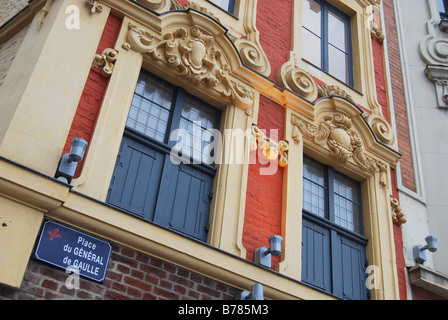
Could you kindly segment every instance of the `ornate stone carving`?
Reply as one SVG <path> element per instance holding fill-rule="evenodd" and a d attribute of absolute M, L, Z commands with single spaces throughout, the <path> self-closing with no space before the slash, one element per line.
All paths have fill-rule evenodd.
<path fill-rule="evenodd" d="M 92 63 L 92 67 L 95 68 L 99 67 L 104 66 L 101 72 L 102 76 L 106 77 L 110 77 L 112 74 L 114 66 L 115 61 L 117 60 L 118 53 L 115 49 L 108 48 L 103 51 L 102 54 L 96 54 Z"/>
<path fill-rule="evenodd" d="M 233 81 L 229 75 L 229 68 L 224 59 L 223 53 L 217 45 L 213 36 L 203 33 L 197 26 L 189 27 L 181 27 L 171 32 L 167 32 L 163 35 L 161 40 L 147 32 L 143 29 L 130 24 L 129 31 L 127 39 L 130 46 L 133 50 L 148 55 L 154 60 L 165 65 L 175 72 L 176 76 L 185 78 L 197 85 L 202 85 L 219 93 L 222 98 L 230 102 L 243 109 L 249 108 L 253 103 L 254 97 L 254 93 L 241 83 Z"/>
<path fill-rule="evenodd" d="M 385 174 L 387 166 L 367 155 L 365 151 L 364 143 L 357 133 L 352 127 L 352 119 L 341 113 L 334 113 L 323 117 L 318 126 L 307 123 L 292 115 L 291 122 L 293 125 L 293 130 L 292 135 L 297 144 L 300 136 L 297 130 L 299 130 L 303 137 L 308 139 L 319 145 L 327 147 L 331 157 L 342 163 L 347 163 L 349 159 L 353 159 L 354 163 L 362 169 L 373 173 L 381 171 L 380 183 L 385 187 L 387 183 Z"/>
<path fill-rule="evenodd" d="M 383 43 L 385 38 L 385 35 L 379 27 L 372 21 L 371 24 L 371 36 L 375 39 L 380 43 Z"/>
<path fill-rule="evenodd" d="M 170 10 L 172 6 L 172 0 L 136 0 L 139 2 L 153 10 L 157 12 L 165 12 Z"/>
<path fill-rule="evenodd" d="M 425 70 L 426 74 L 430 80 L 434 83 L 437 95 L 438 105 L 441 108 L 448 108 L 448 67 L 443 65 L 427 65 Z"/>
<path fill-rule="evenodd" d="M 266 74 L 269 68 L 270 68 L 267 59 L 261 50 L 261 48 L 253 42 L 246 39 L 239 39 L 234 42 L 239 52 L 244 63 L 249 67 L 262 74 Z"/>
<path fill-rule="evenodd" d="M 371 113 L 367 118 L 367 120 L 375 135 L 381 142 L 386 144 L 388 145 L 392 145 L 395 141 L 395 135 L 394 131 L 392 127 L 386 120 L 382 115 L 375 114 Z"/>
<path fill-rule="evenodd" d="M 338 95 L 343 97 L 353 102 L 353 98 L 347 93 L 339 87 L 335 85 L 327 85 L 317 84 L 318 95 L 321 97 L 325 97 L 334 95 Z"/>
<path fill-rule="evenodd" d="M 444 64 L 447 65 L 448 63 L 448 39 L 436 29 L 440 28 L 439 27 L 441 21 L 437 1 L 433 1 L 425 0 L 428 2 L 429 10 L 431 15 L 430 19 L 426 21 L 427 34 L 420 42 L 420 52 L 423 59 L 427 64 L 440 65 Z"/>
<path fill-rule="evenodd" d="M 212 12 L 211 12 L 206 8 L 194 2 L 190 2 L 183 8 L 186 9 L 190 9 L 190 8 L 204 13 L 209 16 L 215 19 L 217 19 L 216 18 Z"/>
<path fill-rule="evenodd" d="M 313 101 L 317 98 L 318 94 L 317 86 L 314 80 L 310 74 L 304 70 L 296 67 L 292 67 L 288 65 L 284 65 L 279 72 L 279 81 L 282 86 L 291 90 L 300 96 L 305 98 L 309 100 L 309 101 Z"/>
<path fill-rule="evenodd" d="M 86 3 L 89 7 L 90 5 L 90 10 L 91 14 L 96 13 L 101 13 L 102 11 L 102 6 L 98 4 L 98 1 L 96 0 L 86 0 Z"/>
<path fill-rule="evenodd" d="M 398 200 L 394 198 L 391 198 L 391 202 L 392 212 L 393 217 L 392 217 L 394 222 L 399 225 L 406 223 L 407 221 L 404 213 L 403 213 Z"/>
<path fill-rule="evenodd" d="M 251 135 L 250 148 L 253 152 L 258 149 L 260 150 L 263 156 L 270 160 L 273 160 L 279 157 L 279 161 L 278 162 L 281 167 L 286 167 L 288 164 L 288 154 L 289 146 L 288 142 L 282 140 L 278 142 L 278 143 L 265 136 L 265 135 L 256 125 L 252 126 Z"/>

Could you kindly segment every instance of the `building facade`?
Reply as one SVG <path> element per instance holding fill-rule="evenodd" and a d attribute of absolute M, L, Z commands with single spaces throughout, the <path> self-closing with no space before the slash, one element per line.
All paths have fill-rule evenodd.
<path fill-rule="evenodd" d="M 401 64 L 403 68 L 403 77 L 405 100 L 407 106 L 410 148 L 414 174 L 410 177 L 404 169 L 398 183 L 402 210 L 406 212 L 407 222 L 403 227 L 404 253 L 409 279 L 409 295 L 416 299 L 447 299 L 448 279 L 448 253 L 445 245 L 447 241 L 445 229 L 447 222 L 446 214 L 447 202 L 444 195 L 447 188 L 444 180 L 440 175 L 446 162 L 447 134 L 445 123 L 447 115 L 443 92 L 446 80 L 445 70 L 448 62 L 443 52 L 448 38 L 446 31 L 446 1 L 430 1 L 395 1 L 397 20 L 397 32 L 401 50 Z M 426 245 L 425 238 L 430 235 L 437 237 L 438 241 L 437 252 L 427 252 L 425 262 L 417 262 L 413 250 L 415 246 Z"/>
<path fill-rule="evenodd" d="M 10 299 L 238 299 L 256 283 L 262 286 L 264 300 L 308 299 L 409 299 L 406 262 L 403 247 L 403 229 L 407 219 L 402 210 L 400 186 L 414 174 L 409 122 L 402 68 L 394 2 L 374 0 L 243 0 L 217 1 L 87 0 L 3 1 L 1 5 L 0 53 L 2 57 L 0 91 L 2 117 L 0 121 L 0 192 L 1 214 L 0 297 Z M 110 245 L 104 277 L 98 280 L 70 273 L 71 266 L 93 274 L 99 258 L 96 241 Z M 72 244 L 77 251 L 76 265 L 62 259 Z M 78 235 L 79 242 L 64 242 L 66 231 Z M 281 236 L 281 251 L 268 241 L 274 235 Z M 40 252 L 54 246 L 58 246 L 46 261 Z M 72 147 L 73 142 L 86 142 L 78 154 Z M 45 229 L 56 222 L 61 228 Z"/>

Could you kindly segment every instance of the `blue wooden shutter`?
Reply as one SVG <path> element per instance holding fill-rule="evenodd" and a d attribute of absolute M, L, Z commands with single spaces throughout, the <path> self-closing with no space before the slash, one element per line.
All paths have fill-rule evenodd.
<path fill-rule="evenodd" d="M 213 180 L 213 175 L 204 172 L 195 166 L 182 164 L 176 165 L 172 164 L 168 157 L 165 164 L 165 169 L 160 187 L 159 200 L 155 213 L 154 222 L 160 224 L 198 239 L 202 241 L 206 241 L 208 228 L 210 204 Z"/>
<path fill-rule="evenodd" d="M 124 136 L 122 142 L 111 184 L 108 200 L 109 203 L 147 220 L 151 220 L 153 216 L 157 200 L 158 189 L 161 177 L 162 168 L 165 157 L 163 154 L 130 138 Z"/>
<path fill-rule="evenodd" d="M 349 239 L 339 234 L 335 236 L 333 252 L 334 267 L 333 272 L 334 294 L 345 299 L 356 300 L 360 300 L 367 299 L 368 292 L 365 283 L 366 279 L 365 268 L 366 258 L 364 245 Z"/>
<path fill-rule="evenodd" d="M 331 276 L 330 231 L 327 229 L 309 221 L 307 219 L 303 219 L 302 238 L 302 281 L 310 284 L 328 292 L 331 291 Z"/>

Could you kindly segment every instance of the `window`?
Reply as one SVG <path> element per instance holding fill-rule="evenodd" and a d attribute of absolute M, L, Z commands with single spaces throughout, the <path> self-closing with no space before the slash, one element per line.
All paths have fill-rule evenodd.
<path fill-rule="evenodd" d="M 206 130 L 218 127 L 220 112 L 185 92 L 182 88 L 175 87 L 164 81 L 142 70 L 136 86 L 122 141 L 108 195 L 108 203 L 136 216 L 188 235 L 202 241 L 206 242 L 213 180 L 216 170 L 212 163 L 203 157 L 201 150 L 205 143 L 210 143 L 213 138 Z M 189 156 L 191 161 L 181 163 L 173 161 L 171 151 L 174 146 L 178 146 L 180 141 L 182 157 Z M 173 135 L 176 129 L 184 130 L 181 141 L 177 140 L 178 136 Z M 189 141 L 199 138 L 200 141 Z M 201 155 L 193 159 L 196 154 Z"/>
<path fill-rule="evenodd" d="M 235 0 L 208 0 L 211 2 L 228 12 L 232 14 L 234 13 Z"/>
<path fill-rule="evenodd" d="M 353 87 L 353 82 L 350 17 L 322 0 L 304 0 L 303 3 L 303 58 L 312 64 L 330 74 L 341 81 Z"/>
<path fill-rule="evenodd" d="M 303 221 L 302 244 L 302 281 L 345 299 L 352 299 L 356 300 L 367 299 L 368 291 L 365 284 L 366 277 L 365 270 L 367 264 L 365 250 L 367 240 L 363 235 L 360 187 L 359 183 L 339 173 L 332 168 L 323 165 L 308 158 L 304 158 L 303 177 Z"/>
<path fill-rule="evenodd" d="M 448 0 L 437 0 L 438 4 L 439 11 L 440 13 L 441 19 L 446 20 L 448 20 Z"/>

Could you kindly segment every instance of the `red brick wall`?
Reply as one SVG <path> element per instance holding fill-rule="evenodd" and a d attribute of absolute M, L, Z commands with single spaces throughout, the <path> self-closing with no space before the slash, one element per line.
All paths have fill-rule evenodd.
<path fill-rule="evenodd" d="M 29 262 L 21 287 L 17 291 L 0 285 L 0 299 L 27 300 L 72 299 L 127 300 L 233 300 L 240 291 L 211 279 L 172 264 L 118 245 L 113 244 L 111 256 L 104 283 L 98 283 L 82 277 L 79 278 L 79 289 L 67 289 L 66 280 L 70 275 L 63 270 L 32 259 Z"/>
<path fill-rule="evenodd" d="M 256 152 L 252 152 L 249 168 L 243 236 L 243 244 L 247 251 L 246 259 L 253 261 L 255 250 L 260 247 L 269 247 L 268 238 L 275 234 L 281 235 L 282 205 L 283 169 L 278 167 L 273 175 L 262 175 L 260 170 L 265 170 L 279 164 L 266 164 L 266 159 L 260 159 Z M 259 0 L 257 10 L 257 27 L 260 33 L 260 42 L 271 64 L 272 71 L 269 77 L 275 82 L 277 72 L 288 59 L 288 55 L 291 49 L 291 36 L 292 0 L 279 0 L 273 1 Z M 267 134 L 268 138 L 272 136 L 271 129 L 277 130 L 277 141 L 283 139 L 284 129 L 284 111 L 283 107 L 261 95 L 258 120 L 257 126 Z M 273 257 L 272 264 L 273 268 L 279 261 L 280 257 Z"/>
<path fill-rule="evenodd" d="M 395 15 L 393 2 L 391 0 L 383 1 L 387 35 L 388 50 L 390 65 L 391 83 L 393 94 L 393 98 L 397 131 L 397 135 L 399 151 L 402 155 L 400 162 L 402 183 L 404 186 L 413 191 L 416 191 L 415 177 L 413 163 L 408 122 L 408 117 L 405 98 L 400 55 L 398 44 L 397 32 L 395 20 Z"/>
<path fill-rule="evenodd" d="M 392 91 L 397 131 L 398 148 L 403 157 L 400 160 L 402 184 L 409 189 L 415 191 L 416 187 L 415 180 L 408 122 L 408 118 L 401 65 L 401 61 L 398 42 L 394 6 L 392 0 L 383 1 L 384 6 L 385 26 L 387 34 L 387 39 L 388 49 Z M 400 299 L 407 300 L 407 294 L 406 275 L 405 268 L 406 268 L 403 250 L 403 244 L 402 231 L 400 225 L 394 223 L 393 227 L 396 256 L 397 269 Z M 392 197 L 399 200 L 398 185 L 396 179 L 396 174 L 395 170 L 391 170 L 392 184 Z"/>
<path fill-rule="evenodd" d="M 63 150 L 63 154 L 69 152 L 72 140 L 76 137 L 82 138 L 89 142 L 93 134 L 103 99 L 109 80 L 101 75 L 101 68 L 92 68 L 89 73 L 76 113 L 71 126 L 65 146 Z M 98 47 L 96 53 L 101 54 L 105 48 L 114 48 L 121 25 L 121 19 L 111 14 L 108 19 Z M 84 158 L 78 165 L 75 177 L 78 177 L 84 163 L 85 155 Z M 87 148 L 86 155 L 88 150 Z"/>
<path fill-rule="evenodd" d="M 275 81 L 277 72 L 281 67 L 288 60 L 291 49 L 292 15 L 293 0 L 259 0 L 257 10 L 257 19 L 256 26 L 260 33 L 260 43 L 267 56 L 272 68 L 271 74 L 269 77 Z"/>
<path fill-rule="evenodd" d="M 247 251 L 247 259 L 253 261 L 254 251 L 260 247 L 269 247 L 268 239 L 272 235 L 276 234 L 281 235 L 282 203 L 283 168 L 279 167 L 277 162 L 271 165 L 267 164 L 265 159 L 254 159 L 257 155 L 256 151 L 251 152 L 251 163 L 249 166 L 249 171 L 247 188 L 245 218 L 243 233 L 243 244 Z M 278 140 L 283 140 L 284 124 L 284 110 L 281 106 L 262 96 L 261 95 L 258 123 L 258 127 L 266 133 L 266 135 L 272 137 L 272 129 L 277 130 Z M 261 170 L 268 168 L 272 168 L 272 165 L 277 165 L 276 170 L 272 170 L 273 175 L 260 175 Z M 279 258 L 273 257 L 273 267 L 277 263 Z"/>
<path fill-rule="evenodd" d="M 372 41 L 372 48 L 374 60 L 375 78 L 376 83 L 377 97 L 378 101 L 381 106 L 384 117 L 390 122 L 390 117 L 388 105 L 388 100 L 386 87 L 386 83 L 385 79 L 386 75 L 384 66 L 383 47 L 381 43 L 374 38 Z"/>
<path fill-rule="evenodd" d="M 401 74 L 400 60 L 398 48 L 397 36 L 395 26 L 395 19 L 392 5 L 390 1 L 385 1 L 385 19 L 388 38 L 387 37 L 391 70 L 390 71 L 392 76 L 391 83 L 393 92 L 395 112 L 399 112 L 400 116 L 397 120 L 397 125 L 402 129 L 397 132 L 400 151 L 407 150 L 410 155 L 409 142 L 409 133 L 407 125 L 407 118 L 405 100 L 403 90 L 403 84 Z M 375 77 L 378 101 L 381 106 L 383 115 L 389 122 L 391 118 L 386 81 L 386 75 L 383 45 L 376 39 L 372 39 L 372 47 L 374 59 Z M 403 244 L 401 228 L 399 225 L 394 223 L 393 229 L 399 288 L 399 294 L 401 299 L 407 299 L 406 279 L 405 270 L 405 261 L 403 251 Z M 399 200 L 399 195 L 397 185 L 395 170 L 391 170 L 392 186 L 392 197 Z M 402 160 L 402 164 L 406 170 L 412 170 L 412 158 L 407 154 Z M 413 176 L 406 179 L 409 186 L 413 186 Z M 402 136 L 405 130 L 406 135 Z"/>

